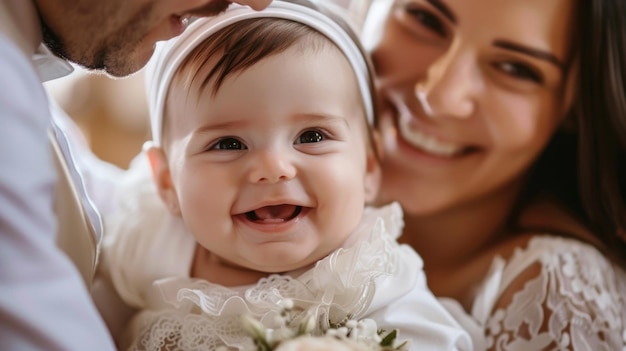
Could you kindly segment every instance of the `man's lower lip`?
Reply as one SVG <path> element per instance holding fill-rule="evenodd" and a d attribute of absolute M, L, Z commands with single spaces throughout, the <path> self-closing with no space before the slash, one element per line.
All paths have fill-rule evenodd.
<path fill-rule="evenodd" d="M 186 24 L 182 17 L 174 15 L 173 14 L 170 18 L 171 28 L 172 28 L 173 36 L 178 36 L 183 33 L 186 28 Z"/>

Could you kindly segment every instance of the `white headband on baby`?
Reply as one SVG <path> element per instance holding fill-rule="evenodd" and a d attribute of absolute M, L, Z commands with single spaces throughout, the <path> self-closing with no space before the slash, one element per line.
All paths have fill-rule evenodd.
<path fill-rule="evenodd" d="M 155 53 L 146 68 L 148 100 L 151 122 L 153 144 L 159 146 L 161 141 L 163 113 L 166 97 L 170 83 L 175 73 L 185 57 L 207 38 L 218 31 L 232 24 L 246 19 L 257 18 L 277 18 L 290 20 L 304 24 L 318 31 L 334 43 L 343 53 L 348 60 L 355 73 L 364 105 L 368 122 L 372 125 L 374 117 L 374 111 L 370 87 L 368 66 L 358 46 L 344 29 L 333 20 L 316 10 L 302 5 L 275 0 L 265 9 L 261 11 L 255 11 L 246 6 L 231 5 L 227 11 L 214 17 L 203 18 L 195 20 L 180 36 L 165 42 L 158 43 Z"/>

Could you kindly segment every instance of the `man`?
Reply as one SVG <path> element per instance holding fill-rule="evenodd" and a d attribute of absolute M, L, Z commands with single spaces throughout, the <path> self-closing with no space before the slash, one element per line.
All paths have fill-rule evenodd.
<path fill-rule="evenodd" d="M 47 97 L 40 81 L 58 77 L 71 71 L 71 66 L 56 57 L 119 77 L 134 73 L 150 59 L 156 41 L 168 39 L 181 33 L 190 15 L 202 16 L 214 14 L 226 8 L 230 2 L 222 0 L 0 0 L 0 140 L 0 339 L 4 350 L 115 350 L 110 336 L 95 308 L 77 270 L 56 245 L 56 222 L 53 206 L 55 184 L 57 177 L 49 142 L 50 114 Z M 239 0 L 235 2 L 259 9 L 264 8 L 272 0 Z"/>

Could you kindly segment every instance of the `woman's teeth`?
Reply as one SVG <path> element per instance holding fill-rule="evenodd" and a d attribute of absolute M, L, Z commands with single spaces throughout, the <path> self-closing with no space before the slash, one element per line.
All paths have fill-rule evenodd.
<path fill-rule="evenodd" d="M 399 128 L 402 137 L 410 144 L 426 152 L 436 156 L 445 157 L 451 157 L 460 153 L 463 149 L 463 147 L 459 145 L 439 140 L 432 136 L 426 134 L 418 129 L 409 127 L 408 123 L 400 123 Z"/>

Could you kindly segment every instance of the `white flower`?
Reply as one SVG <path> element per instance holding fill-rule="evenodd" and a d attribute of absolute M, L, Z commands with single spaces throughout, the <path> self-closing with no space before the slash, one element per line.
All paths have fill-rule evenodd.
<path fill-rule="evenodd" d="M 290 310 L 294 308 L 294 301 L 291 299 L 284 299 L 279 303 L 281 307 L 285 310 Z"/>
<path fill-rule="evenodd" d="M 408 350 L 410 342 L 397 342 L 397 330 L 386 332 L 379 329 L 375 321 L 371 319 L 356 320 L 349 318 L 322 331 L 323 336 L 314 332 L 318 319 L 312 314 L 307 315 L 295 325 L 289 325 L 287 321 L 291 320 L 293 311 L 284 307 L 283 312 L 276 321 L 278 325 L 276 328 L 268 328 L 255 318 L 247 315 L 242 316 L 242 327 L 252 339 L 256 351 L 313 351 L 317 350 L 358 351 Z"/>
<path fill-rule="evenodd" d="M 242 327 L 249 335 L 255 339 L 261 339 L 265 340 L 267 331 L 264 325 L 255 318 L 248 315 L 241 315 L 241 323 Z"/>
<path fill-rule="evenodd" d="M 274 351 L 325 351 L 329 350 L 338 351 L 372 351 L 372 349 L 364 345 L 362 345 L 346 339 L 339 340 L 332 337 L 302 336 L 282 343 Z"/>
<path fill-rule="evenodd" d="M 316 319 L 313 315 L 309 314 L 300 324 L 300 325 L 298 329 L 298 336 L 300 335 L 309 334 L 315 329 L 316 323 Z"/>

